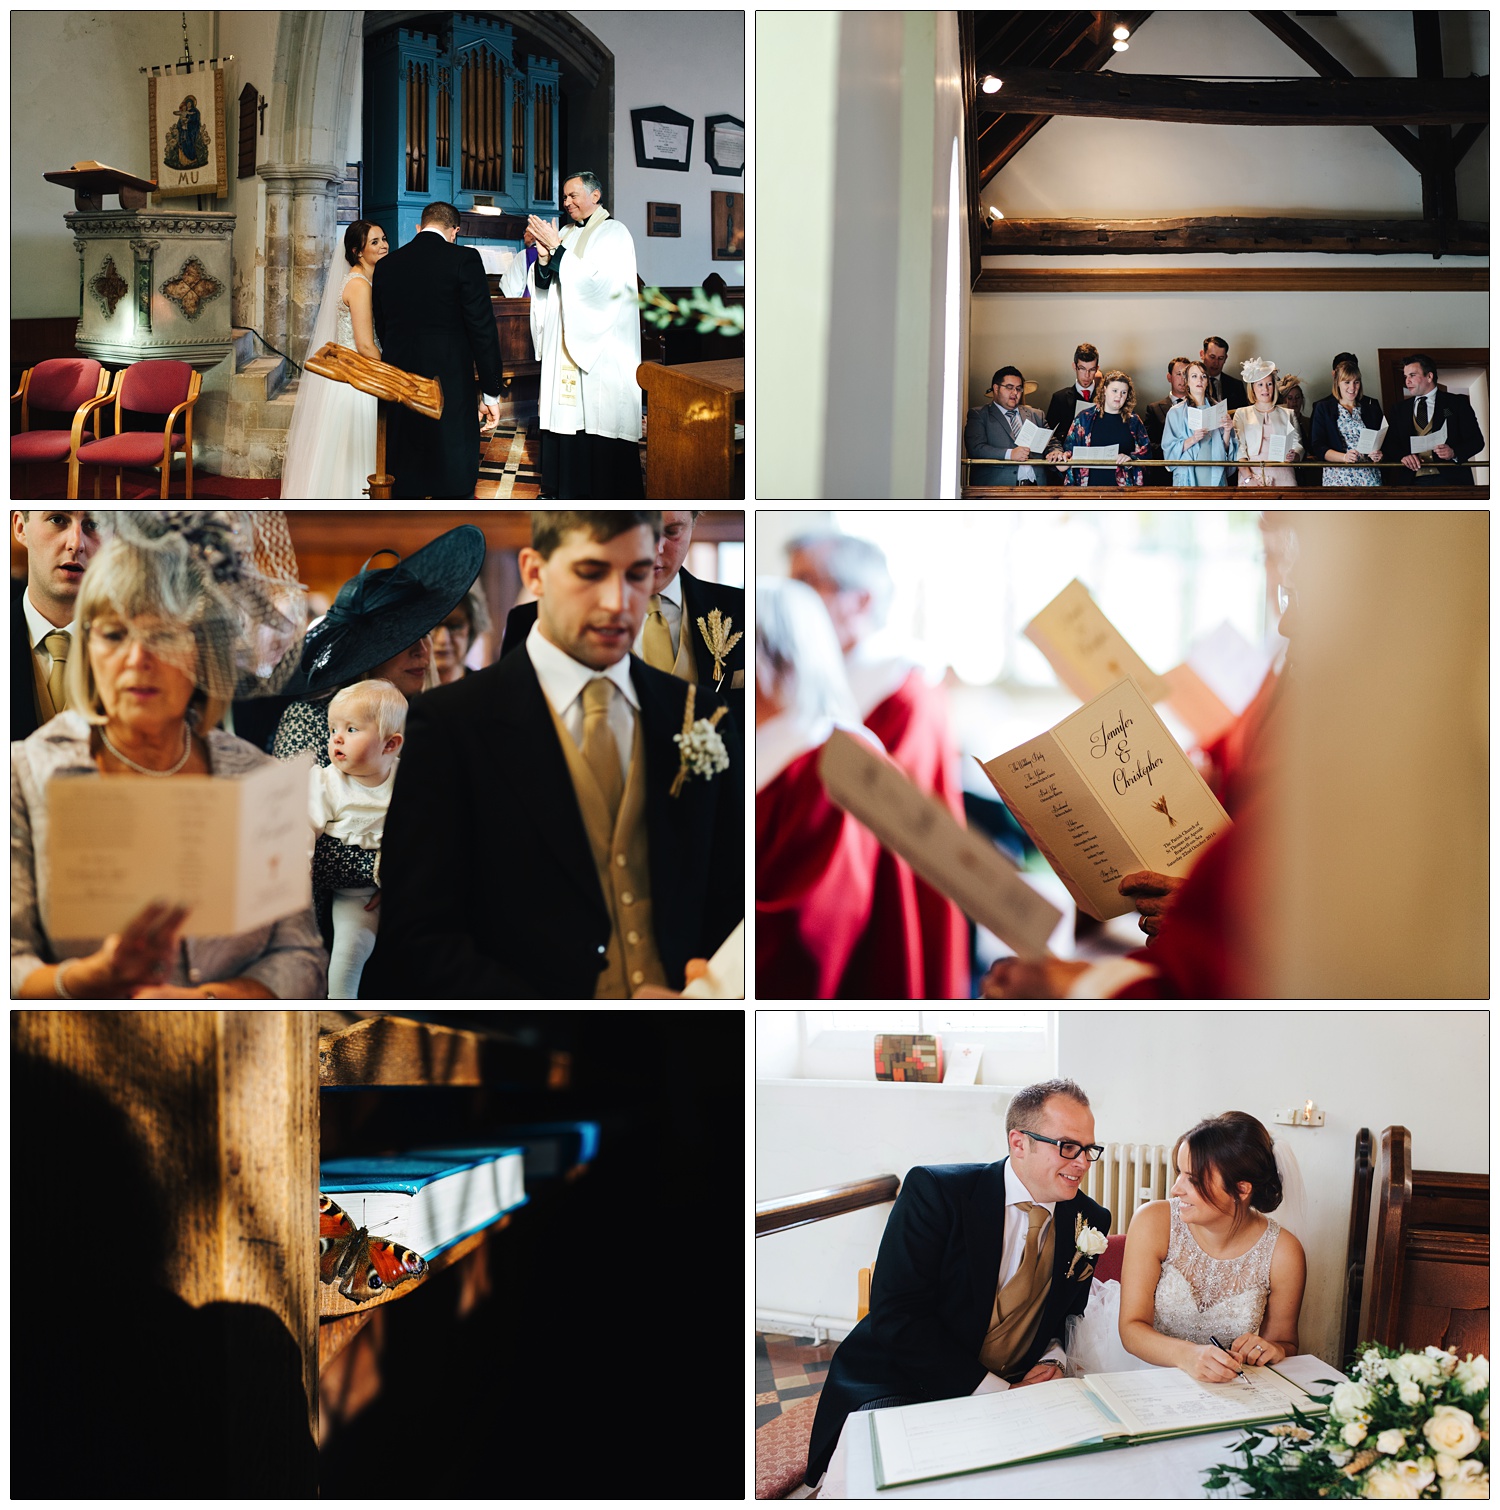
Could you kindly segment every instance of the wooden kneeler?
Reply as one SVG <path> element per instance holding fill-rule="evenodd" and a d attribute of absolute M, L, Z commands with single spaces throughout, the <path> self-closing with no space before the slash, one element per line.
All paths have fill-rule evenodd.
<path fill-rule="evenodd" d="M 368 496 L 373 500 L 390 500 L 394 479 L 385 469 L 388 405 L 398 403 L 427 418 L 440 419 L 443 412 L 443 397 L 440 380 L 416 375 L 380 361 L 365 358 L 349 348 L 330 342 L 306 360 L 305 369 L 333 381 L 347 382 L 357 390 L 371 394 L 379 400 L 378 413 L 376 473 L 368 477 Z"/>

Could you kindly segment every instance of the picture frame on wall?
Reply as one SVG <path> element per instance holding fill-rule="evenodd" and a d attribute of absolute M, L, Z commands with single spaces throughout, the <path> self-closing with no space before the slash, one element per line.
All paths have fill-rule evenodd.
<path fill-rule="evenodd" d="M 648 201 L 647 208 L 647 237 L 668 237 L 681 238 L 681 203 L 672 203 Z"/>
<path fill-rule="evenodd" d="M 226 196 L 228 189 L 223 69 L 185 75 L 151 76 L 147 79 L 151 162 L 151 176 L 156 182 L 155 199 L 201 195 Z"/>
<path fill-rule="evenodd" d="M 637 167 L 685 172 L 690 171 L 694 119 L 663 105 L 631 110 L 631 116 Z"/>
<path fill-rule="evenodd" d="M 746 195 L 737 191 L 712 191 L 712 236 L 711 261 L 743 261 L 745 254 Z"/>
<path fill-rule="evenodd" d="M 745 157 L 745 129 L 743 120 L 731 115 L 721 114 L 707 117 L 705 121 L 705 157 L 714 174 L 743 176 Z"/>

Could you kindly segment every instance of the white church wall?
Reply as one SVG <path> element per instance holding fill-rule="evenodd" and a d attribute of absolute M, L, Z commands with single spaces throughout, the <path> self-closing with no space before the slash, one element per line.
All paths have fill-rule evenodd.
<path fill-rule="evenodd" d="M 749 193 L 751 163 L 743 176 L 715 174 L 705 159 L 704 119 L 725 113 L 746 121 L 746 37 L 743 11 L 681 11 L 575 11 L 570 13 L 614 53 L 614 184 L 606 184 L 605 206 L 633 232 L 640 275 L 648 285 L 697 285 L 715 271 L 733 286 L 745 282 L 745 261 L 712 261 L 712 192 Z M 631 111 L 663 103 L 695 120 L 689 173 L 636 167 Z M 677 239 L 645 236 L 648 200 L 682 204 L 682 235 Z"/>
<path fill-rule="evenodd" d="M 1367 390 L 1378 397 L 1377 350 L 1382 347 L 1467 346 L 1486 339 L 1489 297 L 1484 293 L 1360 292 L 1204 292 L 975 294 L 971 305 L 968 404 L 982 404 L 993 373 L 1004 364 L 1017 366 L 1039 386 L 1027 401 L 1045 409 L 1049 394 L 1072 380 L 1071 355 L 1078 342 L 1091 341 L 1099 348 L 1103 367 L 1124 369 L 1134 380 L 1138 411 L 1167 392 L 1166 363 L 1176 355 L 1196 356 L 1206 334 L 1220 335 L 1231 345 L 1226 370 L 1238 374 L 1243 359 L 1257 355 L 1277 360 L 1281 371 L 1301 375 L 1308 405 L 1331 391 L 1330 360 L 1338 351 L 1353 350 L 1361 359 Z"/>
<path fill-rule="evenodd" d="M 1303 1010 L 1066 1010 L 1059 1012 L 1056 1070 L 1078 1081 L 1090 1097 L 1099 1141 L 1169 1143 L 1202 1117 L 1237 1108 L 1270 1123 L 1277 1109 L 1314 1099 L 1327 1115 L 1323 1128 L 1271 1128 L 1292 1147 L 1306 1186 L 1308 1278 L 1301 1319 L 1301 1347 L 1335 1363 L 1342 1321 L 1342 1292 L 1356 1131 L 1400 1124 L 1413 1132 L 1413 1154 L 1418 1168 L 1482 1172 L 1488 1170 L 1488 1021 L 1483 1011 Z M 756 1083 L 755 1195 L 764 1200 L 884 1172 L 903 1176 L 913 1164 L 991 1160 L 1003 1155 L 1007 1086 L 967 1088 L 767 1078 Z M 755 1310 L 844 1320 L 835 1336 L 853 1322 L 857 1270 L 874 1259 L 890 1208 L 880 1206 L 761 1239 L 755 1245 Z M 785 1030 L 766 1021 L 792 1015 L 759 1011 L 756 1041 L 768 1026 L 781 1038 L 772 1055 L 758 1059 L 761 1075 L 786 1074 L 795 1052 Z"/>

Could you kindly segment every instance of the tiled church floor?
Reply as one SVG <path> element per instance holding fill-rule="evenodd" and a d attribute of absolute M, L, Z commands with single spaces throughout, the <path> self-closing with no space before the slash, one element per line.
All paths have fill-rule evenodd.
<path fill-rule="evenodd" d="M 534 414 L 529 417 L 523 413 L 501 422 L 493 436 L 482 442 L 480 473 L 475 495 L 477 500 L 509 499 L 530 500 L 538 498 L 541 478 L 539 424 Z M 644 470 L 644 437 L 641 443 L 641 457 Z"/>
<path fill-rule="evenodd" d="M 819 1393 L 826 1377 L 828 1365 L 837 1344 L 831 1341 L 816 1343 L 809 1338 L 757 1332 L 755 1336 L 755 1426 L 759 1427 L 779 1415 L 787 1404 Z"/>

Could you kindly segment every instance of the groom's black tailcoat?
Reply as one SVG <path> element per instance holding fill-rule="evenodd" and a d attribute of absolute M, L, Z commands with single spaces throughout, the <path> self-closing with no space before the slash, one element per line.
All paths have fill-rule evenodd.
<path fill-rule="evenodd" d="M 417 375 L 439 378 L 443 393 L 443 418 L 433 421 L 397 404 L 389 407 L 386 469 L 395 477 L 394 498 L 473 498 L 478 477 L 480 440 L 478 406 L 481 393 L 498 394 L 502 381 L 502 355 L 482 261 L 476 249 L 452 244 L 436 233 L 418 232 L 413 240 L 376 262 L 373 280 L 373 320 L 385 362 Z"/>
<path fill-rule="evenodd" d="M 593 998 L 611 930 L 609 916 L 563 750 L 530 656 L 523 651 L 414 700 L 382 842 L 379 937 L 361 978 L 361 996 L 369 998 Z M 630 657 L 643 735 L 652 914 L 659 955 L 672 989 L 682 989 L 687 960 L 711 955 L 745 915 L 744 768 L 740 734 L 729 717 L 718 723 L 731 765 L 710 779 L 691 775 L 676 798 L 669 794 L 681 760 L 672 736 L 681 733 L 688 685 Z M 699 688 L 694 717 L 709 717 L 722 700 Z"/>
<path fill-rule="evenodd" d="M 806 1482 L 813 1486 L 825 1471 L 848 1414 L 871 1401 L 894 1395 L 924 1401 L 970 1395 L 988 1372 L 978 1357 L 990 1324 L 1003 1251 L 1006 1158 L 994 1163 L 918 1166 L 909 1170 L 882 1237 L 872 1280 L 869 1311 L 835 1351 L 819 1401 L 811 1437 Z M 1066 1317 L 1084 1311 L 1097 1258 L 1077 1253 L 1074 1240 L 1077 1219 L 1107 1235 L 1111 1213 L 1081 1193 L 1057 1206 L 1052 1282 L 1022 1363 L 1029 1368 L 1053 1340 L 1062 1338 Z"/>

